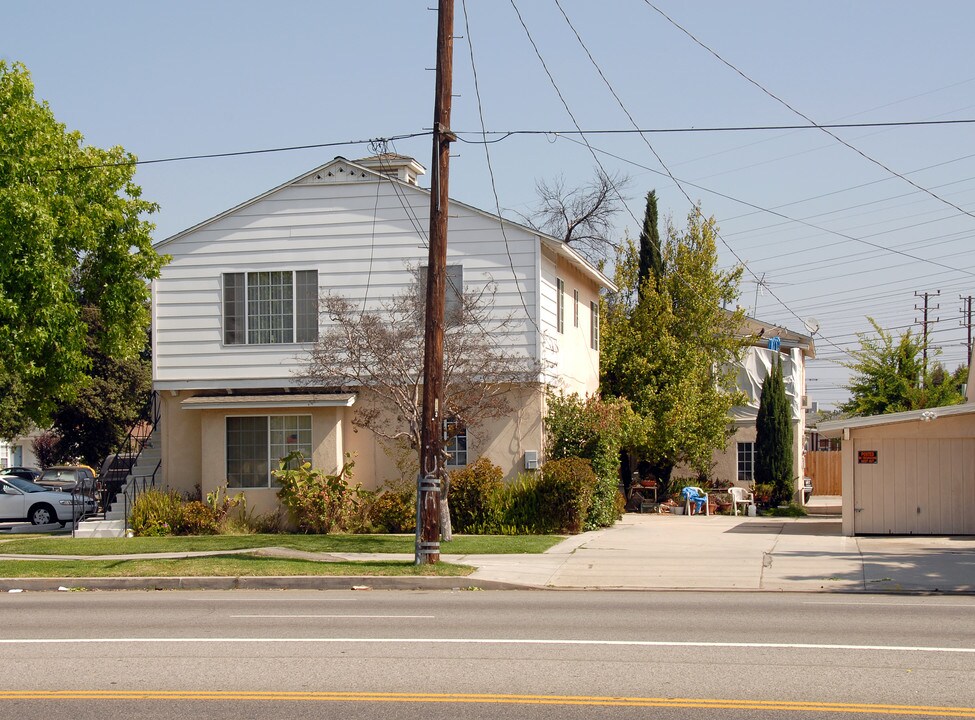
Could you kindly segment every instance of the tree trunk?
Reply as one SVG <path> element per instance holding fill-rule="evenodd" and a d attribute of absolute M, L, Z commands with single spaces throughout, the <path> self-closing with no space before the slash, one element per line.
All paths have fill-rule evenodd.
<path fill-rule="evenodd" d="M 449 479 L 445 473 L 441 483 L 440 515 L 441 533 L 441 538 L 442 542 L 450 542 L 452 539 L 452 527 L 449 506 Z"/>

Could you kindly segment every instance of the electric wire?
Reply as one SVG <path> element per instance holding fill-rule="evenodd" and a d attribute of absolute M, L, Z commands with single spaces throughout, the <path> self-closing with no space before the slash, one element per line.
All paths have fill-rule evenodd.
<path fill-rule="evenodd" d="M 583 40 L 558 0 L 554 0 L 556 5 L 592 64 L 630 122 L 638 129 L 638 125 L 594 58 Z M 663 168 L 667 175 L 687 200 L 694 210 L 704 221 L 708 222 L 701 212 L 700 208 L 691 198 L 683 186 L 676 178 L 644 134 L 639 134 L 645 144 Z M 711 225 L 711 229 L 741 265 L 745 269 L 758 281 L 758 276 L 721 235 L 715 226 Z M 805 326 L 805 320 L 770 289 L 769 294 L 787 311 Z M 591 147 L 585 135 L 581 135 L 591 153 L 598 163 L 598 157 Z M 819 334 L 827 343 L 833 345 L 830 339 L 824 335 Z M 528 34 L 528 29 L 518 12 L 519 19 Z M 546 72 L 554 85 L 554 80 L 546 67 Z M 557 90 L 559 96 L 568 109 L 562 94 Z M 537 47 L 532 39 L 532 44 L 541 60 Z M 570 113 L 573 123 L 577 125 L 575 119 Z M 640 224 L 634 216 L 634 223 Z M 513 7 L 515 0 L 511 0 Z"/>
<path fill-rule="evenodd" d="M 918 190 L 970 217 L 975 218 L 975 214 L 968 211 L 913 181 L 904 175 L 897 172 L 882 162 L 872 157 L 843 139 L 826 127 L 817 123 L 807 115 L 803 113 L 753 79 L 737 67 L 728 61 L 665 13 L 649 0 L 644 0 L 645 4 L 662 16 L 672 25 L 686 35 L 694 42 L 755 87 L 771 98 L 811 124 L 817 127 L 838 142 L 856 153 L 868 161 L 907 183 Z"/>

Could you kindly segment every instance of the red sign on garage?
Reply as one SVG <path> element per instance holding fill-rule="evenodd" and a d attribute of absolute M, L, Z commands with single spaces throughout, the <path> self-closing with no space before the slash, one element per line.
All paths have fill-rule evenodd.
<path fill-rule="evenodd" d="M 858 453 L 858 464 L 878 464 L 878 452 L 875 450 L 860 450 Z"/>

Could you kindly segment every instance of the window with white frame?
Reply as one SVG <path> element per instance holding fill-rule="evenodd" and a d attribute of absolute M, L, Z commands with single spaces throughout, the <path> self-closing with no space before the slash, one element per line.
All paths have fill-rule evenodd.
<path fill-rule="evenodd" d="M 590 336 L 591 348 L 598 351 L 599 349 L 599 337 L 600 329 L 599 324 L 600 320 L 599 315 L 599 306 L 598 302 L 590 302 L 591 318 Z"/>
<path fill-rule="evenodd" d="M 281 460 L 297 450 L 307 459 L 312 457 L 311 415 L 277 415 L 273 416 L 232 416 L 226 418 L 226 475 L 228 488 L 268 488 L 278 485 L 270 473 L 278 468 Z"/>
<path fill-rule="evenodd" d="M 579 328 L 579 314 L 580 294 L 578 289 L 575 289 L 573 293 L 573 299 L 574 303 L 573 310 L 573 323 L 574 327 Z"/>
<path fill-rule="evenodd" d="M 737 478 L 739 482 L 750 482 L 754 481 L 754 442 L 737 442 Z"/>
<path fill-rule="evenodd" d="M 223 321 L 224 343 L 228 345 L 243 344 L 277 344 L 301 342 L 314 342 L 318 337 L 318 270 L 302 271 L 269 271 L 223 274 Z"/>
<path fill-rule="evenodd" d="M 563 279 L 557 277 L 556 282 L 557 297 L 556 298 L 557 303 L 556 314 L 557 332 L 564 333 L 565 296 L 565 284 Z"/>
<path fill-rule="evenodd" d="M 467 428 L 456 418 L 450 418 L 444 421 L 444 434 L 445 438 L 444 449 L 448 454 L 449 458 L 445 464 L 449 467 L 467 466 L 468 462 Z"/>

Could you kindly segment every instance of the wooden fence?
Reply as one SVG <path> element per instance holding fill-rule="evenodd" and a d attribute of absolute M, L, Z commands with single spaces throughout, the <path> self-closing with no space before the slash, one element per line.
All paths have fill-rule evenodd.
<path fill-rule="evenodd" d="M 805 454 L 806 475 L 812 479 L 814 495 L 841 495 L 842 491 L 841 457 L 842 453 L 838 451 L 812 451 Z"/>

